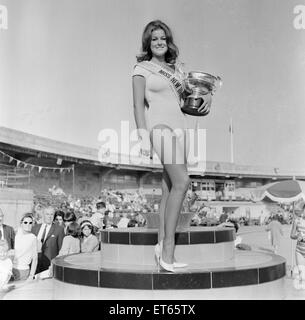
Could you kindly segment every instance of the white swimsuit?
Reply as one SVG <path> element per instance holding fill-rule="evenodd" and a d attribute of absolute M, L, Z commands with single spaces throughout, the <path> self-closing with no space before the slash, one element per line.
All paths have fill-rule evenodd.
<path fill-rule="evenodd" d="M 189 149 L 188 144 L 188 140 L 187 138 L 186 145 L 180 140 L 184 138 L 183 131 L 188 128 L 194 129 L 197 123 L 197 117 L 190 116 L 183 113 L 176 96 L 171 87 L 168 80 L 142 66 L 139 62 L 134 69 L 133 76 L 141 75 L 145 78 L 145 119 L 148 130 L 151 131 L 155 125 L 161 124 L 169 126 L 174 132 L 180 141 L 180 145 L 186 146 L 187 150 Z M 179 78 L 179 74 L 175 70 L 175 76 Z"/>
<path fill-rule="evenodd" d="M 186 128 L 186 118 L 185 114 L 181 111 L 180 106 L 174 93 L 167 80 L 159 75 L 152 72 L 142 67 L 140 62 L 134 69 L 133 76 L 138 75 L 142 76 L 146 79 L 145 94 L 145 99 L 148 105 L 145 109 L 145 119 L 149 130 L 151 130 L 155 125 L 160 124 L 168 125 L 173 130 L 177 128 L 184 129 Z"/>

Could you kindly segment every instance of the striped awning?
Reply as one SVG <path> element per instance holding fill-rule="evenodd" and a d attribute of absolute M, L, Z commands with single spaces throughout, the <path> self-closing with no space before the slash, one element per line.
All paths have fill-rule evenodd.
<path fill-rule="evenodd" d="M 305 181 L 293 180 L 286 180 L 284 181 L 274 182 L 258 188 L 253 191 L 251 195 L 252 200 L 256 202 L 262 200 L 266 197 L 274 201 L 284 203 L 289 203 L 297 201 L 301 199 L 305 200 Z"/>

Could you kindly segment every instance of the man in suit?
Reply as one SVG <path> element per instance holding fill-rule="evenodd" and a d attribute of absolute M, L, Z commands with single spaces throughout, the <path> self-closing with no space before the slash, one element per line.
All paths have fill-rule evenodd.
<path fill-rule="evenodd" d="M 0 240 L 6 240 L 8 244 L 9 250 L 14 249 L 15 234 L 14 229 L 10 226 L 4 224 L 4 214 L 2 210 L 0 208 Z"/>
<path fill-rule="evenodd" d="M 54 215 L 55 211 L 53 207 L 46 207 L 43 211 L 43 223 L 35 225 L 32 229 L 32 233 L 37 236 L 39 253 L 38 254 L 38 262 L 36 270 L 36 273 L 39 273 L 43 271 L 48 269 L 51 264 L 51 260 L 57 256 L 61 248 L 64 236 L 64 228 L 56 224 L 53 224 Z"/>

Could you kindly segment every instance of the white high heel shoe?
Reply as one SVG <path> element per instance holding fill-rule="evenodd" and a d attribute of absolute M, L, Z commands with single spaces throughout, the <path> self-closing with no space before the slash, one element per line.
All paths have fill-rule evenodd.
<path fill-rule="evenodd" d="M 158 269 L 159 272 L 160 268 L 159 270 L 160 265 L 164 270 L 171 272 L 175 272 L 174 269 L 174 264 L 169 264 L 163 261 L 162 258 L 162 248 L 163 244 L 161 240 L 160 244 L 158 243 L 155 247 L 155 257 L 157 261 Z"/>
<path fill-rule="evenodd" d="M 175 273 L 173 272 L 175 272 L 174 268 L 174 264 L 169 264 L 163 261 L 161 255 L 160 258 L 159 262 L 161 267 L 167 271 Z"/>
<path fill-rule="evenodd" d="M 177 262 L 173 262 L 174 268 L 184 268 L 188 266 L 188 264 L 187 263 Z"/>
<path fill-rule="evenodd" d="M 174 261 L 173 264 L 174 268 L 184 268 L 188 266 L 188 265 L 189 264 L 185 263 Z M 161 249 L 163 246 L 163 240 L 161 240 L 159 245 L 159 251 L 160 253 L 162 249 Z"/>

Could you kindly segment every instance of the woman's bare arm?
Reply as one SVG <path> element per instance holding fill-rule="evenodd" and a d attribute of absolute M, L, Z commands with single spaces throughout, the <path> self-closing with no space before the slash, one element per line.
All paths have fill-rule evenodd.
<path fill-rule="evenodd" d="M 145 81 L 146 83 L 144 76 L 140 76 L 136 75 L 138 76 L 133 76 L 133 98 L 134 112 L 135 120 L 138 131 L 139 138 L 142 140 L 142 150 L 149 150 L 150 148 L 150 141 L 149 134 L 147 126 L 145 119 Z"/>
<path fill-rule="evenodd" d="M 145 78 L 142 76 L 133 76 L 133 82 L 132 80 L 133 88 L 133 96 L 134 114 L 137 128 L 147 130 L 145 118 L 144 114 L 145 110 Z"/>

